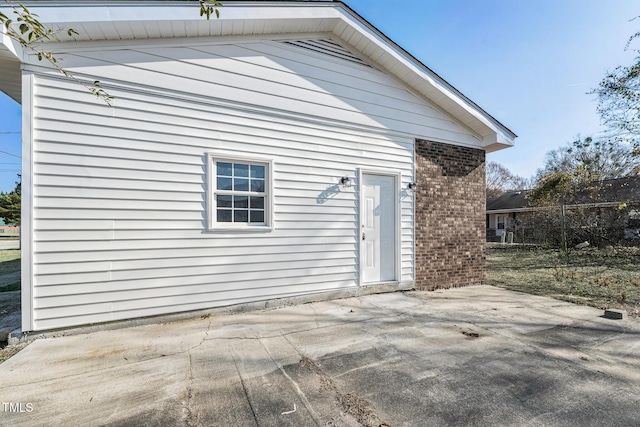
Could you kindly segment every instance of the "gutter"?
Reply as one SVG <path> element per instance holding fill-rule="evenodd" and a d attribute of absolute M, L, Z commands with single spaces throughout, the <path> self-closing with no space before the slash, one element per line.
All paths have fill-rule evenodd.
<path fill-rule="evenodd" d="M 622 201 L 615 202 L 602 202 L 596 203 L 574 204 L 564 205 L 565 209 L 589 208 L 604 207 L 618 207 Z M 550 207 L 555 207 L 553 206 L 540 206 L 538 207 L 531 207 L 508 209 L 504 209 L 486 210 L 486 214 L 497 214 L 517 212 L 526 212 L 540 210 Z M 628 203 L 638 203 L 638 201 L 631 201 Z"/>

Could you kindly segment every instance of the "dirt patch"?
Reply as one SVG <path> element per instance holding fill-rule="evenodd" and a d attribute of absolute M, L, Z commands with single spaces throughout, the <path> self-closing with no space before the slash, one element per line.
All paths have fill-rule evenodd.
<path fill-rule="evenodd" d="M 322 390 L 331 392 L 335 394 L 335 398 L 345 412 L 352 416 L 362 425 L 366 427 L 374 427 L 387 426 L 389 425 L 381 421 L 375 412 L 375 408 L 371 402 L 353 393 L 346 393 L 340 390 L 334 379 L 324 371 L 318 362 L 306 356 L 302 356 L 298 365 L 300 370 L 316 374 L 319 378 Z"/>
<path fill-rule="evenodd" d="M 0 363 L 2 363 L 10 358 L 16 354 L 28 345 L 27 343 L 18 343 L 20 344 L 13 345 L 9 345 L 3 348 L 0 348 Z"/>
<path fill-rule="evenodd" d="M 338 391 L 337 394 L 337 399 L 344 410 L 358 420 L 363 426 L 372 427 L 377 427 L 381 425 L 378 418 L 375 413 L 373 405 L 365 399 L 352 393 L 342 393 Z"/>

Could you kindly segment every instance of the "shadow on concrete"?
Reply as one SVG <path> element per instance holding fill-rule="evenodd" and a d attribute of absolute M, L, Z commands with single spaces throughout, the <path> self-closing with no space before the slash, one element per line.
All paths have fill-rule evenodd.
<path fill-rule="evenodd" d="M 602 319 L 600 310 L 486 286 L 441 291 L 379 294 L 246 313 L 38 340 L 0 366 L 0 393 L 6 401 L 32 402 L 36 409 L 30 414 L 4 414 L 11 425 L 104 423 L 112 425 L 320 425 L 347 426 L 372 425 L 413 426 L 484 425 L 565 426 L 638 425 L 640 398 L 640 356 L 637 352 L 640 328 L 635 319 L 616 320 Z"/>

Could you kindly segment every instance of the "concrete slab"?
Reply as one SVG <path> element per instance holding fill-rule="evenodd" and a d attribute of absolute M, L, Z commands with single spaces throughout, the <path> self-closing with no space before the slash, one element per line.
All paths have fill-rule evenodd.
<path fill-rule="evenodd" d="M 47 425 L 327 426 L 411 426 L 488 425 L 561 426 L 640 425 L 640 326 L 635 319 L 605 320 L 600 310 L 484 286 L 439 291 L 380 294 L 246 313 L 37 340 L 0 366 L 0 425 L 22 426 Z"/>

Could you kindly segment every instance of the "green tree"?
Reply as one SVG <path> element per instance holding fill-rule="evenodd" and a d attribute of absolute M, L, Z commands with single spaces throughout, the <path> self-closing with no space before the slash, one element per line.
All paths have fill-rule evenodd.
<path fill-rule="evenodd" d="M 7 225 L 19 225 L 21 220 L 21 182 L 16 182 L 16 186 L 14 190 L 10 192 L 0 192 L 0 218 L 2 218 Z"/>
<path fill-rule="evenodd" d="M 606 184 L 606 180 L 628 177 L 636 174 L 640 169 L 640 155 L 631 145 L 616 139 L 578 138 L 574 141 L 546 154 L 544 166 L 539 170 L 535 186 L 527 195 L 530 204 L 539 208 L 536 212 L 536 229 L 548 241 L 557 241 L 565 252 L 569 245 L 586 241 L 597 244 L 611 243 L 608 228 L 613 229 L 612 224 L 620 224 L 624 215 L 623 208 L 604 210 L 579 206 L 601 202 L 611 184 Z"/>

